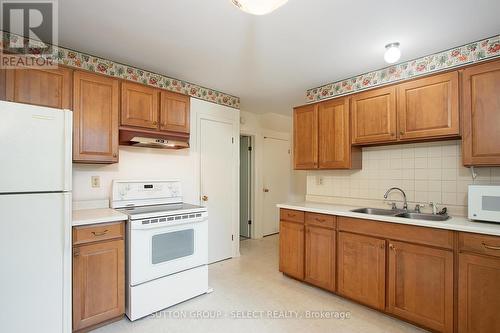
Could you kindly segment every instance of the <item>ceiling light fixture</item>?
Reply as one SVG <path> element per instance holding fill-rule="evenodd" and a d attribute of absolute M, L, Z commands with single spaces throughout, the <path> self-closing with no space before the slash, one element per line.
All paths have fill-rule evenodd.
<path fill-rule="evenodd" d="M 264 15 L 268 14 L 277 9 L 289 1 L 287 0 L 231 0 L 233 4 L 241 10 L 250 14 L 257 15 Z"/>
<path fill-rule="evenodd" d="M 386 50 L 384 55 L 384 59 L 387 63 L 391 64 L 396 62 L 400 59 L 401 55 L 400 44 L 399 42 L 395 42 L 393 43 L 388 44 L 385 46 Z"/>

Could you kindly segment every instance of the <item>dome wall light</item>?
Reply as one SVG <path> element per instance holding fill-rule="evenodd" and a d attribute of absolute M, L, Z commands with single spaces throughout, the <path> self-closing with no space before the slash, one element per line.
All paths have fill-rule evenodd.
<path fill-rule="evenodd" d="M 268 14 L 282 6 L 289 1 L 287 0 L 231 0 L 233 4 L 241 10 L 247 13 L 255 15 L 264 15 Z"/>
<path fill-rule="evenodd" d="M 387 63 L 392 64 L 396 62 L 400 59 L 401 55 L 400 44 L 399 42 L 395 42 L 393 43 L 387 44 L 385 47 L 386 50 L 384 54 L 384 59 Z"/>

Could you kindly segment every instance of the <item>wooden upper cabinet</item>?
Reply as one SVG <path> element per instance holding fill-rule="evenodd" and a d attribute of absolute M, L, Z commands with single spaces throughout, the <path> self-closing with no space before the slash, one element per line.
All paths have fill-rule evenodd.
<path fill-rule="evenodd" d="M 190 129 L 190 96 L 179 94 L 166 91 L 161 91 L 160 116 L 160 131 L 167 131 L 189 133 Z"/>
<path fill-rule="evenodd" d="M 157 89 L 140 84 L 127 82 L 123 81 L 122 84 L 121 94 L 122 92 L 121 119 L 120 125 L 125 126 L 130 126 L 156 130 L 159 128 L 158 124 L 159 94 L 159 90 Z"/>
<path fill-rule="evenodd" d="M 304 236 L 304 224 L 295 222 L 281 221 L 280 223 L 279 246 L 279 270 L 284 273 L 295 278 L 302 280 L 304 279 L 304 245 L 305 241 Z"/>
<path fill-rule="evenodd" d="M 73 331 L 88 328 L 106 321 L 123 315 L 125 307 L 125 284 L 124 280 L 125 270 L 124 240 L 117 240 L 94 243 L 89 245 L 84 245 L 73 248 Z"/>
<path fill-rule="evenodd" d="M 86 72 L 75 71 L 74 76 L 74 84 L 73 103 L 74 107 L 73 122 L 74 129 L 73 138 L 73 160 L 76 162 L 95 163 L 111 163 L 118 162 L 118 129 L 119 107 L 119 83 L 117 79 L 112 78 Z"/>
<path fill-rule="evenodd" d="M 499 314 L 500 304 L 500 259 L 498 258 L 462 253 L 459 256 L 458 302 L 458 333 L 481 333 L 500 332 L 500 318 Z"/>
<path fill-rule="evenodd" d="M 463 71 L 462 80 L 463 136 L 462 135 L 463 155 L 463 159 L 464 165 L 487 165 L 496 166 L 500 165 L 500 60 L 492 62 L 470 67 Z"/>
<path fill-rule="evenodd" d="M 359 147 L 351 148 L 350 126 L 349 103 L 349 98 L 342 98 L 324 102 L 318 105 L 318 117 L 319 129 L 318 133 L 319 139 L 319 169 L 340 169 L 361 168 L 361 152 Z"/>
<path fill-rule="evenodd" d="M 37 105 L 62 109 L 71 109 L 72 83 L 72 70 L 62 67 L 55 69 L 16 69 L 6 70 L 5 87 L 5 96 L 8 101 Z"/>
<path fill-rule="evenodd" d="M 338 276 L 337 280 L 338 288 L 338 293 L 342 295 L 380 310 L 385 310 L 385 276 L 386 259 L 385 240 L 343 232 L 338 232 Z"/>
<path fill-rule="evenodd" d="M 396 88 L 393 86 L 371 90 L 353 95 L 351 99 L 352 144 L 366 144 L 390 142 L 397 140 L 396 127 L 397 129 L 396 106 Z"/>
<path fill-rule="evenodd" d="M 335 250 L 336 246 L 335 237 L 336 233 L 335 230 L 317 226 L 315 225 L 306 225 L 305 244 L 305 280 L 312 284 L 325 289 L 333 291 L 335 290 Z"/>
<path fill-rule="evenodd" d="M 453 332 L 453 252 L 429 247 L 399 242 L 390 241 L 389 247 L 388 312 L 439 332 Z"/>
<path fill-rule="evenodd" d="M 294 109 L 294 117 L 293 121 L 294 133 L 293 132 L 294 140 L 293 139 L 294 146 L 294 169 L 313 169 L 318 167 L 318 105 L 307 105 L 300 107 Z"/>
<path fill-rule="evenodd" d="M 399 140 L 412 140 L 421 138 L 444 137 L 460 136 L 459 113 L 459 83 L 458 72 L 451 72 L 411 81 L 397 85 L 398 99 Z"/>

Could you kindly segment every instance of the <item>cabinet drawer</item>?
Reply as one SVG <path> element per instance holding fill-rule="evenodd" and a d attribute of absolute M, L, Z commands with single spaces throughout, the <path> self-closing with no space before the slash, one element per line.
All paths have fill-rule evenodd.
<path fill-rule="evenodd" d="M 384 222 L 373 220 L 369 220 L 353 218 L 342 217 L 338 219 L 338 230 L 367 235 L 375 237 L 405 241 L 412 243 L 434 246 L 449 249 L 453 249 L 453 231 L 426 227 L 405 225 L 394 223 Z"/>
<path fill-rule="evenodd" d="M 304 223 L 305 212 L 301 211 L 285 209 L 280 209 L 280 220 L 290 221 L 293 222 Z"/>
<path fill-rule="evenodd" d="M 460 251 L 467 251 L 494 256 L 496 257 L 500 257 L 500 237 L 490 236 L 478 234 L 466 233 L 460 233 L 459 238 L 459 247 Z"/>
<path fill-rule="evenodd" d="M 308 224 L 320 226 L 332 229 L 335 229 L 336 225 L 335 220 L 335 216 L 331 215 L 322 214 L 306 212 L 305 215 L 305 223 Z"/>
<path fill-rule="evenodd" d="M 88 243 L 105 240 L 115 239 L 119 238 L 123 238 L 124 234 L 124 222 L 116 222 L 112 223 L 109 223 L 94 225 L 73 227 L 73 245 Z"/>

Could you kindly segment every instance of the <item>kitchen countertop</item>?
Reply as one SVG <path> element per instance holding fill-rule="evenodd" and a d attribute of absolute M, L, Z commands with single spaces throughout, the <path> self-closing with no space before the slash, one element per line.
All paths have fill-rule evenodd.
<path fill-rule="evenodd" d="M 72 226 L 78 226 L 102 223 L 106 223 L 120 221 L 128 220 L 128 216 L 114 209 L 108 208 L 109 202 L 108 200 L 95 200 L 91 201 L 79 201 L 73 202 Z"/>
<path fill-rule="evenodd" d="M 430 221 L 404 218 L 389 216 L 384 216 L 367 214 L 351 212 L 352 209 L 361 208 L 352 206 L 311 202 L 297 202 L 295 203 L 288 203 L 278 204 L 277 207 L 282 208 L 317 213 L 371 220 L 402 224 L 451 230 L 500 236 L 500 223 L 490 223 L 470 221 L 468 218 L 459 216 L 452 217 L 446 221 Z"/>

